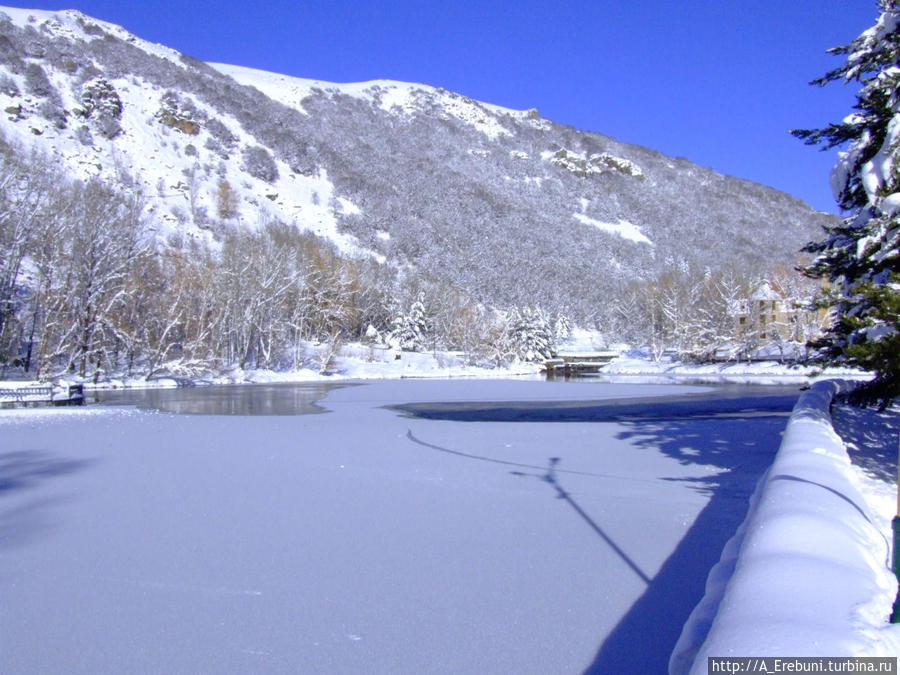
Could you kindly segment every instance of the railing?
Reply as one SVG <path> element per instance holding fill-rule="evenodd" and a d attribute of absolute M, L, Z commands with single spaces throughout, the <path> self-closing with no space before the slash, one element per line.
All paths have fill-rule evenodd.
<path fill-rule="evenodd" d="M 0 388 L 0 405 L 9 405 L 49 404 L 58 406 L 73 405 L 84 405 L 84 398 L 83 385 L 78 384 L 59 383 L 55 385 L 50 385 L 15 387 Z"/>

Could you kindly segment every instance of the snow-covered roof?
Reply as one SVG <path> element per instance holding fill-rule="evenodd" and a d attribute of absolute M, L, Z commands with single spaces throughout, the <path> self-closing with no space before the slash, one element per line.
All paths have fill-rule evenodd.
<path fill-rule="evenodd" d="M 782 295 L 775 290 L 769 281 L 763 281 L 754 291 L 750 298 L 751 300 L 756 301 L 765 300 L 765 301 L 782 299 Z"/>

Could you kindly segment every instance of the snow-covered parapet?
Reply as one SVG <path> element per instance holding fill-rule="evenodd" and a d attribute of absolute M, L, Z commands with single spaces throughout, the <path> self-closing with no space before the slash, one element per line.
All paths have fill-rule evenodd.
<path fill-rule="evenodd" d="M 872 524 L 866 503 L 854 484 L 852 465 L 841 440 L 832 429 L 829 411 L 831 400 L 841 385 L 832 381 L 819 382 L 801 396 L 793 412 L 774 463 L 756 488 L 747 517 L 708 576 L 705 596 L 689 618 L 670 660 L 670 673 L 707 673 L 707 657 L 742 656 L 893 656 L 900 652 L 900 627 L 887 624 L 897 585 L 888 565 L 889 546 L 884 534 Z"/>

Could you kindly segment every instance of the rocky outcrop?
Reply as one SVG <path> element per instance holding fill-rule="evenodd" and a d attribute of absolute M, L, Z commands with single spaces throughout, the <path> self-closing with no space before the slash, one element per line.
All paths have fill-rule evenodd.
<path fill-rule="evenodd" d="M 606 171 L 615 171 L 625 175 L 641 179 L 645 178 L 642 169 L 634 162 L 605 152 L 592 154 L 588 157 L 563 148 L 550 155 L 550 162 L 555 165 L 583 178 L 593 175 L 598 175 Z"/>
<path fill-rule="evenodd" d="M 81 94 L 81 107 L 74 111 L 77 116 L 92 120 L 94 126 L 105 138 L 112 139 L 121 132 L 120 122 L 123 110 L 123 104 L 115 88 L 105 78 L 97 78 L 88 82 L 83 86 Z"/>

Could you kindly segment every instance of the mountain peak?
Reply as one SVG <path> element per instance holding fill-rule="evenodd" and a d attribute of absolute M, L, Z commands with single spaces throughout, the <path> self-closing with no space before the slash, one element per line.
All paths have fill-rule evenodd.
<path fill-rule="evenodd" d="M 376 80 L 354 83 L 337 83 L 295 77 L 239 66 L 211 63 L 212 67 L 242 84 L 254 87 L 272 99 L 303 112 L 303 100 L 315 94 L 324 94 L 332 97 L 341 95 L 353 97 L 370 102 L 386 112 L 407 115 L 416 115 L 438 110 L 463 122 L 492 138 L 510 133 L 495 120 L 500 116 L 508 116 L 518 119 L 534 119 L 535 111 L 518 111 L 477 101 L 459 94 L 425 84 L 409 83 L 390 80 Z"/>

